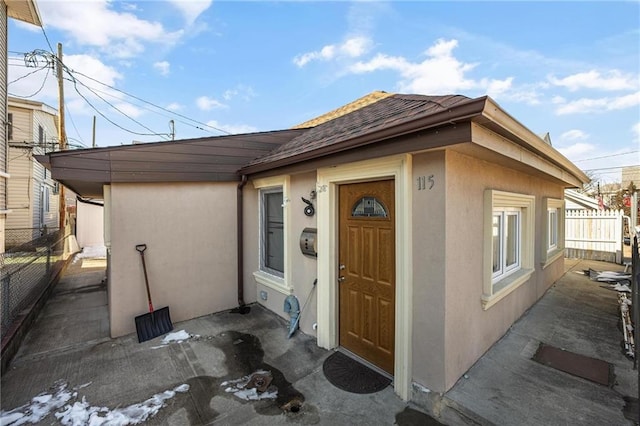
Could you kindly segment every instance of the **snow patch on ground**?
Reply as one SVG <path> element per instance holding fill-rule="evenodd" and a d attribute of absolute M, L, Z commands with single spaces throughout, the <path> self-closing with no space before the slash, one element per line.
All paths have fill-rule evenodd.
<path fill-rule="evenodd" d="M 225 392 L 232 393 L 237 397 L 244 400 L 276 399 L 278 394 L 277 389 L 272 387 L 266 391 L 261 393 L 255 388 L 245 388 L 254 374 L 270 374 L 270 372 L 263 370 L 257 370 L 256 372 L 238 379 L 230 380 L 222 382 L 220 386 L 226 386 Z"/>
<path fill-rule="evenodd" d="M 184 330 L 179 331 L 170 333 L 166 335 L 162 340 L 160 346 L 155 346 L 151 349 L 158 349 L 175 342 L 176 343 L 181 343 L 187 340 L 192 339 L 198 339 L 202 336 L 195 334 L 191 334 Z"/>
<path fill-rule="evenodd" d="M 55 384 L 53 394 L 43 393 L 33 398 L 30 403 L 24 405 L 9 411 L 0 410 L 0 424 L 4 426 L 16 426 L 24 424 L 33 424 L 41 421 L 52 412 L 59 410 L 53 414 L 64 426 L 75 426 L 86 425 L 90 426 L 113 425 L 125 426 L 139 424 L 156 415 L 164 405 L 165 401 L 172 398 L 178 393 L 186 393 L 189 389 L 189 384 L 183 384 L 173 389 L 159 393 L 140 403 L 133 404 L 127 407 L 111 409 L 107 407 L 99 407 L 90 405 L 83 396 L 81 401 L 77 401 L 78 395 L 77 390 L 90 385 L 85 384 L 71 390 L 67 390 L 68 383 L 60 381 Z"/>
<path fill-rule="evenodd" d="M 81 259 L 88 258 L 86 259 L 101 258 L 106 258 L 107 253 L 105 246 L 87 246 L 82 249 L 82 252 L 78 253 L 74 259 L 74 263 L 77 259 Z"/>

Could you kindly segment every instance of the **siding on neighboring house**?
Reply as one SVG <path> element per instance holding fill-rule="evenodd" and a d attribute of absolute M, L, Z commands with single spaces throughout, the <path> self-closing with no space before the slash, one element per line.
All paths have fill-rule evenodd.
<path fill-rule="evenodd" d="M 53 117 L 47 112 L 35 110 L 33 113 L 33 142 L 40 144 L 43 143 L 42 147 L 48 152 L 59 149 L 56 144 L 58 140 L 57 133 L 58 132 L 55 117 Z M 43 126 L 43 140 L 39 141 L 39 126 Z"/>
<path fill-rule="evenodd" d="M 21 148 L 13 147 L 9 147 L 9 169 L 11 173 L 11 180 L 8 189 L 9 209 L 13 212 L 7 217 L 6 226 L 7 229 L 20 229 L 33 227 L 30 218 L 33 205 L 32 202 L 33 195 L 31 190 L 32 184 L 32 180 L 30 164 L 32 158 L 31 149 L 26 147 Z"/>
<path fill-rule="evenodd" d="M 13 105 L 8 108 L 12 115 L 12 139 L 8 142 L 24 142 L 28 143 L 33 142 L 31 135 L 33 131 L 33 123 L 31 110 L 25 108 L 21 108 Z M 35 131 L 37 135 L 37 126 Z"/>
<path fill-rule="evenodd" d="M 6 235 L 12 245 L 23 243 L 40 235 L 40 229 L 44 226 L 55 229 L 59 224 L 59 196 L 54 191 L 56 184 L 44 166 L 36 161 L 34 156 L 44 154 L 58 146 L 50 144 L 57 141 L 57 117 L 53 108 L 39 102 L 8 98 L 8 111 L 12 114 L 13 124 L 12 139 L 9 143 L 9 161 L 8 168 L 11 178 L 8 183 L 8 204 L 11 214 L 7 216 L 6 229 L 14 231 Z M 34 230 L 31 234 L 25 231 L 28 227 Z"/>

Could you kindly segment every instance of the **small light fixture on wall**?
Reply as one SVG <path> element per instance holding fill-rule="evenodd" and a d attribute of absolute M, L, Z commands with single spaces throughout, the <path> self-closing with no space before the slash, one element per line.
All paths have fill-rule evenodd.
<path fill-rule="evenodd" d="M 304 209 L 304 213 L 306 216 L 311 217 L 315 214 L 315 209 L 312 202 L 310 200 L 306 199 L 303 197 L 301 197 L 302 201 L 307 204 L 306 205 Z M 310 199 L 312 200 L 316 198 L 316 192 L 317 191 L 313 190 L 310 193 Z"/>

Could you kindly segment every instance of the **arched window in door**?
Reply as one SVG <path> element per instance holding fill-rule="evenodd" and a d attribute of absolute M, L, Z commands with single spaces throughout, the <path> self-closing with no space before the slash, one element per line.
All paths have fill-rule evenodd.
<path fill-rule="evenodd" d="M 355 203 L 352 209 L 351 213 L 352 217 L 388 217 L 388 212 L 386 208 L 382 202 L 376 198 L 369 196 L 365 196 Z"/>

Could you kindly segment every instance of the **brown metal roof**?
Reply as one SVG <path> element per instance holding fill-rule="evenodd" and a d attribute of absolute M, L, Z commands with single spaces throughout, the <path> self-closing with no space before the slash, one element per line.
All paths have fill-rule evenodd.
<path fill-rule="evenodd" d="M 53 178 L 83 197 L 102 198 L 102 185 L 117 182 L 190 182 L 213 181 L 239 181 L 237 170 L 254 158 L 265 155 L 282 144 L 303 133 L 304 129 L 277 131 L 152 143 L 54 152 L 41 156 L 37 156 L 38 161 L 51 170 Z"/>
<path fill-rule="evenodd" d="M 269 154 L 255 159 L 239 171 L 245 175 L 287 165 L 342 151 L 393 137 L 462 119 L 466 119 L 482 113 L 486 97 L 474 99 L 459 95 L 433 96 L 395 94 L 378 100 L 361 108 L 316 126 L 277 148 Z"/>

